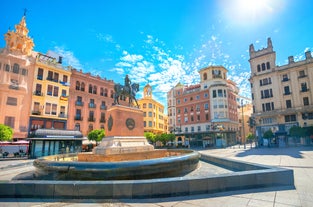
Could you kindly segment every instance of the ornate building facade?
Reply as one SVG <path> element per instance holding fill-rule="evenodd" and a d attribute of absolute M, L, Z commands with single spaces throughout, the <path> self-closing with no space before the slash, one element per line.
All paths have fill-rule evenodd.
<path fill-rule="evenodd" d="M 26 18 L 24 15 L 20 22 L 15 25 L 15 31 L 8 31 L 5 35 L 6 47 L 0 50 L 0 122 L 13 128 L 14 133 L 13 136 L 14 139 L 23 138 L 27 137 L 28 133 L 29 118 L 32 99 L 32 85 L 34 77 L 35 59 L 35 55 L 33 51 L 34 43 L 32 39 L 28 35 L 28 30 L 26 24 Z"/>
<path fill-rule="evenodd" d="M 299 126 L 304 127 L 313 125 L 313 59 L 310 51 L 305 52 L 305 59 L 295 62 L 293 56 L 288 57 L 288 62 L 286 65 L 276 66 L 276 53 L 273 49 L 272 40 L 268 38 L 267 43 L 267 47 L 260 50 L 255 50 L 253 44 L 249 47 L 251 75 L 250 79 L 252 96 L 253 110 L 253 118 L 255 119 L 256 129 L 256 135 L 261 143 L 262 145 L 263 138 L 262 140 L 263 135 L 266 131 L 271 130 L 276 135 L 276 139 L 272 139 L 274 145 L 278 144 L 281 146 L 288 144 L 288 140 L 286 136 L 289 134 L 289 129 L 293 126 Z"/>
<path fill-rule="evenodd" d="M 155 134 L 159 134 L 166 133 L 168 132 L 167 121 L 167 117 L 164 113 L 164 106 L 160 103 L 153 99 L 152 92 L 152 87 L 148 84 L 144 87 L 143 92 L 143 98 L 138 100 L 139 108 L 143 111 L 144 115 L 144 131 L 147 132 L 151 132 Z"/>
<path fill-rule="evenodd" d="M 169 130 L 176 135 L 178 142 L 183 142 L 184 145 L 211 147 L 215 146 L 220 147 L 231 145 L 236 143 L 236 138 L 238 130 L 238 108 L 237 97 L 239 91 L 235 83 L 226 78 L 227 69 L 221 66 L 210 66 L 200 70 L 200 83 L 189 86 L 178 84 L 168 92 L 168 98 Z"/>

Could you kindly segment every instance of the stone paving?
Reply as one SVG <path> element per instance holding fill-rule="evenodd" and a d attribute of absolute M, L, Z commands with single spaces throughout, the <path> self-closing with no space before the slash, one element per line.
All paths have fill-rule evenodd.
<path fill-rule="evenodd" d="M 12 199 L 0 198 L 0 206 L 63 206 L 67 207 L 72 206 L 92 206 L 143 207 L 187 207 L 224 206 L 234 206 L 238 207 L 242 206 L 247 207 L 260 206 L 264 207 L 268 206 L 283 207 L 300 206 L 309 207 L 313 206 L 313 147 L 275 148 L 264 148 L 250 149 L 250 145 L 245 149 L 237 147 L 222 149 L 199 150 L 201 153 L 243 161 L 274 166 L 289 168 L 294 170 L 295 188 L 285 187 L 277 187 L 258 189 L 245 190 L 226 192 L 214 194 L 206 194 L 191 196 L 177 197 L 154 199 L 131 199 L 109 200 L 62 200 L 40 199 Z M 22 170 L 23 167 L 29 167 L 29 161 L 0 161 L 0 167 L 1 171 L 10 168 L 15 168 L 16 164 Z"/>

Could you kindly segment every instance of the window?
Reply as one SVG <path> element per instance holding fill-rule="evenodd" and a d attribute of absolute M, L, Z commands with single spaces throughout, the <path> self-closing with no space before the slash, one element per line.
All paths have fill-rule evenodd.
<path fill-rule="evenodd" d="M 65 106 L 61 106 L 60 109 L 60 117 L 66 118 L 65 117 Z"/>
<path fill-rule="evenodd" d="M 57 115 L 57 104 L 52 104 L 52 109 L 51 114 L 53 115 Z"/>
<path fill-rule="evenodd" d="M 95 85 L 93 88 L 93 94 L 97 94 L 97 87 Z"/>
<path fill-rule="evenodd" d="M 93 88 L 91 84 L 89 84 L 88 92 L 91 93 L 92 93 Z"/>
<path fill-rule="evenodd" d="M 196 105 L 196 111 L 199 112 L 200 110 L 200 105 Z"/>
<path fill-rule="evenodd" d="M 187 123 L 188 121 L 188 117 L 186 117 L 188 116 L 184 117 L 184 122 Z"/>
<path fill-rule="evenodd" d="M 218 92 L 218 97 L 223 97 L 223 90 L 219 89 Z"/>
<path fill-rule="evenodd" d="M 270 63 L 268 62 L 266 63 L 267 69 L 268 71 L 270 68 Z"/>
<path fill-rule="evenodd" d="M 53 96 L 58 97 L 58 95 L 59 87 L 55 86 L 54 85 Z"/>
<path fill-rule="evenodd" d="M 148 112 L 148 116 L 151 117 L 152 117 L 152 112 Z"/>
<path fill-rule="evenodd" d="M 306 77 L 305 72 L 304 70 L 300 71 L 299 72 L 299 78 L 301 78 Z"/>
<path fill-rule="evenodd" d="M 107 97 L 108 97 L 108 91 L 105 87 L 104 92 L 104 96 Z"/>
<path fill-rule="evenodd" d="M 261 64 L 262 70 L 263 71 L 265 71 L 266 67 L 265 69 L 265 63 L 263 63 Z"/>
<path fill-rule="evenodd" d="M 48 85 L 47 90 L 47 95 L 53 96 L 52 95 L 53 86 L 52 85 Z"/>
<path fill-rule="evenodd" d="M 143 106 L 143 108 L 146 108 L 146 103 L 144 103 Z"/>
<path fill-rule="evenodd" d="M 261 70 L 261 68 L 259 64 L 257 66 L 257 72 L 260 72 Z"/>
<path fill-rule="evenodd" d="M 5 66 L 5 71 L 9 72 L 10 70 L 10 66 L 11 65 L 7 64 Z"/>
<path fill-rule="evenodd" d="M 284 82 L 289 80 L 289 79 L 287 74 L 285 74 L 281 77 L 283 78 L 282 81 Z"/>
<path fill-rule="evenodd" d="M 45 114 L 50 114 L 51 112 L 51 103 L 46 103 L 45 110 Z"/>
<path fill-rule="evenodd" d="M 305 81 L 304 83 L 301 83 L 301 92 L 305 92 L 308 91 L 307 85 Z"/>
<path fill-rule="evenodd" d="M 268 98 L 273 97 L 272 89 L 268 89 L 266 90 L 262 90 L 261 93 L 261 98 L 263 99 L 264 98 Z"/>
<path fill-rule="evenodd" d="M 191 116 L 191 122 L 195 121 L 194 120 L 194 116 Z"/>
<path fill-rule="evenodd" d="M 85 83 L 82 82 L 81 85 L 81 91 L 85 91 Z"/>
<path fill-rule="evenodd" d="M 47 80 L 51 80 L 49 81 L 53 80 L 53 72 L 52 71 L 48 71 L 48 73 Z"/>
<path fill-rule="evenodd" d="M 17 106 L 17 98 L 11 97 L 7 97 L 7 101 L 6 104 L 8 105 Z"/>
<path fill-rule="evenodd" d="M 269 102 L 271 103 L 263 103 L 262 106 L 262 110 L 265 111 L 270 111 L 274 110 L 274 102 Z"/>
<path fill-rule="evenodd" d="M 199 100 L 200 98 L 200 96 L 198 94 L 196 97 L 196 100 Z"/>
<path fill-rule="evenodd" d="M 55 82 L 59 82 L 59 74 L 58 73 L 54 73 L 54 76 L 53 81 Z"/>
<path fill-rule="evenodd" d="M 62 89 L 62 91 L 61 96 L 66 97 L 67 95 L 67 91 L 64 89 Z"/>
<path fill-rule="evenodd" d="M 187 102 L 187 98 L 184 98 L 184 102 Z"/>
<path fill-rule="evenodd" d="M 13 66 L 13 73 L 19 74 L 19 65 L 15 63 Z"/>
<path fill-rule="evenodd" d="M 285 122 L 295 122 L 296 120 L 296 115 L 286 115 L 285 118 Z"/>
<path fill-rule="evenodd" d="M 80 82 L 78 81 L 76 81 L 76 85 L 75 88 L 76 90 L 80 90 Z"/>
<path fill-rule="evenodd" d="M 152 103 L 149 103 L 149 108 L 152 108 Z"/>
<path fill-rule="evenodd" d="M 209 106 L 208 108 L 208 103 L 205 103 L 204 106 L 205 110 L 208 110 Z"/>
<path fill-rule="evenodd" d="M 43 80 L 43 69 L 42 68 L 38 68 L 37 77 L 38 80 Z"/>
<path fill-rule="evenodd" d="M 213 90 L 213 98 L 216 98 L 216 90 Z"/>
<path fill-rule="evenodd" d="M 203 80 L 207 80 L 207 73 L 204 73 L 203 76 Z"/>
<path fill-rule="evenodd" d="M 290 94 L 290 90 L 289 86 L 285 86 L 284 89 L 284 95 L 289 95 Z"/>
<path fill-rule="evenodd" d="M 13 117 L 5 116 L 4 124 L 14 129 L 15 117 Z"/>
<path fill-rule="evenodd" d="M 204 96 L 204 98 L 208 98 L 208 93 L 205 93 Z"/>
<path fill-rule="evenodd" d="M 303 97 L 303 102 L 304 106 L 308 106 L 309 104 L 309 98 L 307 97 Z"/>
<path fill-rule="evenodd" d="M 152 121 L 149 121 L 149 127 L 152 127 Z"/>
<path fill-rule="evenodd" d="M 105 123 L 105 113 L 103 112 L 101 112 L 100 121 L 101 123 Z"/>
<path fill-rule="evenodd" d="M 177 113 L 180 114 L 181 110 L 179 109 L 177 109 Z"/>
<path fill-rule="evenodd" d="M 63 75 L 63 82 L 66 83 L 68 82 L 68 76 L 67 75 Z"/>
<path fill-rule="evenodd" d="M 267 78 L 260 80 L 260 86 L 272 84 L 270 76 L 269 78 Z"/>
<path fill-rule="evenodd" d="M 184 108 L 184 113 L 187 113 L 188 111 L 188 109 L 186 108 Z"/>
<path fill-rule="evenodd" d="M 291 101 L 292 100 L 286 100 L 286 108 L 292 108 Z"/>

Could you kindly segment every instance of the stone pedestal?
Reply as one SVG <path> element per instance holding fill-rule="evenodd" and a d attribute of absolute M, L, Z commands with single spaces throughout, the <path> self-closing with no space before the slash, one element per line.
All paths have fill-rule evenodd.
<path fill-rule="evenodd" d="M 113 154 L 118 154 L 138 152 L 143 152 L 150 151 L 154 150 L 154 146 L 150 145 L 144 136 L 143 113 L 140 109 L 118 105 L 111 107 L 108 111 L 107 115 L 108 119 L 107 122 L 106 137 L 101 141 L 100 145 L 94 148 L 93 153 L 96 154 L 108 155 Z"/>

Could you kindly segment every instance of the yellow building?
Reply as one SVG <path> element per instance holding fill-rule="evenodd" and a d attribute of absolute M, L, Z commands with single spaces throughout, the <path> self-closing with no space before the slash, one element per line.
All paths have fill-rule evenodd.
<path fill-rule="evenodd" d="M 253 133 L 253 129 L 249 126 L 249 122 L 252 112 L 252 107 L 251 100 L 244 98 L 240 100 L 246 100 L 245 101 L 246 103 L 243 101 L 241 101 L 240 105 L 238 107 L 239 128 L 238 140 L 236 140 L 242 144 L 245 144 L 247 141 L 246 137 L 247 137 L 249 133 Z"/>
<path fill-rule="evenodd" d="M 71 71 L 62 67 L 62 57 L 52 53 L 49 51 L 47 55 L 37 53 L 35 67 L 33 86 L 31 110 L 29 132 L 30 133 L 39 128 L 56 129 L 66 129 L 67 123 L 68 101 Z"/>
<path fill-rule="evenodd" d="M 153 99 L 152 94 L 152 87 L 148 84 L 144 87 L 143 94 L 143 98 L 137 101 L 141 110 L 143 110 L 144 116 L 144 131 L 147 132 L 151 132 L 155 134 L 167 133 L 168 132 L 167 121 L 167 117 L 164 113 L 164 106 L 158 102 Z"/>
<path fill-rule="evenodd" d="M 14 130 L 13 138 L 16 140 L 20 138 L 27 138 L 28 124 L 30 112 L 31 95 L 34 70 L 34 62 L 35 56 L 33 50 L 34 44 L 32 39 L 28 35 L 28 30 L 26 26 L 26 18 L 24 15 L 20 22 L 15 25 L 15 30 L 9 31 L 5 34 L 6 47 L 1 49 L 0 50 L 0 123 L 10 126 Z"/>

